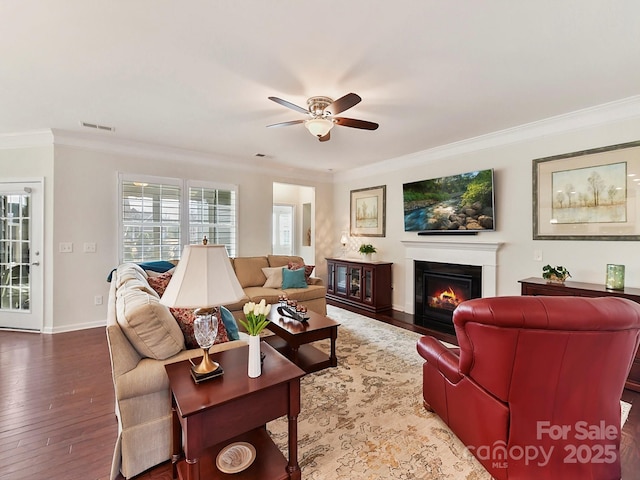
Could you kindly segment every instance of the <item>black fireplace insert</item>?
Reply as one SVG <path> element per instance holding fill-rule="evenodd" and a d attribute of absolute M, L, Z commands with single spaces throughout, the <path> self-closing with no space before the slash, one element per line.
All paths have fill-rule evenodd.
<path fill-rule="evenodd" d="M 452 318 L 454 309 L 462 302 L 474 298 L 481 298 L 482 286 L 482 266 L 435 262 L 415 261 L 415 295 L 414 324 L 429 328 L 446 333 L 453 334 L 454 330 Z"/>

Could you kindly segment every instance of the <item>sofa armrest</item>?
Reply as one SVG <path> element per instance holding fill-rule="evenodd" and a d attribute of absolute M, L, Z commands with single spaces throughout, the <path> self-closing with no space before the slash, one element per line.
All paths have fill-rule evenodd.
<path fill-rule="evenodd" d="M 308 284 L 311 285 L 320 285 L 320 286 L 324 285 L 324 284 L 322 279 L 318 277 L 309 277 L 307 281 Z"/>
<path fill-rule="evenodd" d="M 458 383 L 463 377 L 459 370 L 459 356 L 451 350 L 444 346 L 440 341 L 433 337 L 427 336 L 423 336 L 418 341 L 417 346 L 417 350 L 420 356 L 437 368 L 452 384 Z"/>

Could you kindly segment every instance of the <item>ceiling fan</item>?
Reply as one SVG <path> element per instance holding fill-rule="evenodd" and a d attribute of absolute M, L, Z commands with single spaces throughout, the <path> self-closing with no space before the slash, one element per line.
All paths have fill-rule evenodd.
<path fill-rule="evenodd" d="M 330 97 L 318 96 L 311 97 L 307 100 L 308 110 L 287 101 L 276 97 L 267 97 L 271 100 L 286 107 L 309 116 L 307 119 L 296 120 L 269 125 L 266 127 L 279 127 L 299 124 L 303 123 L 310 133 L 318 138 L 322 142 L 330 140 L 330 130 L 336 125 L 368 130 L 376 130 L 379 124 L 367 121 L 349 118 L 334 116 L 356 105 L 362 100 L 360 96 L 354 93 L 349 93 L 334 101 Z"/>

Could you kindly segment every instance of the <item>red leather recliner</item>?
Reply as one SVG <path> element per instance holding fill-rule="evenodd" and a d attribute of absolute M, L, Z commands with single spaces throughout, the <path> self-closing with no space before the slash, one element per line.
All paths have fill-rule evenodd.
<path fill-rule="evenodd" d="M 426 361 L 423 367 L 423 394 L 426 408 L 438 414 L 442 419 L 496 479 L 574 480 L 619 479 L 621 475 L 619 455 L 620 435 L 620 398 L 640 340 L 640 304 L 621 298 L 545 297 L 524 296 L 474 299 L 463 303 L 455 310 L 453 320 L 460 349 L 459 354 L 448 349 L 435 338 L 426 336 L 418 340 L 417 350 Z"/>

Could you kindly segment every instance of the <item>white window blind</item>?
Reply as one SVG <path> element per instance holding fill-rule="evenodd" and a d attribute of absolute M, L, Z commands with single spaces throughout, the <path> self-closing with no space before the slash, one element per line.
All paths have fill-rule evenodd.
<path fill-rule="evenodd" d="M 211 244 L 224 244 L 230 256 L 236 256 L 236 190 L 234 186 L 218 186 L 201 182 L 190 182 L 185 180 L 153 177 L 152 181 L 147 178 L 121 175 L 120 180 L 121 215 L 120 219 L 121 241 L 121 262 L 136 262 L 180 259 L 183 244 L 199 244 L 205 234 Z"/>

